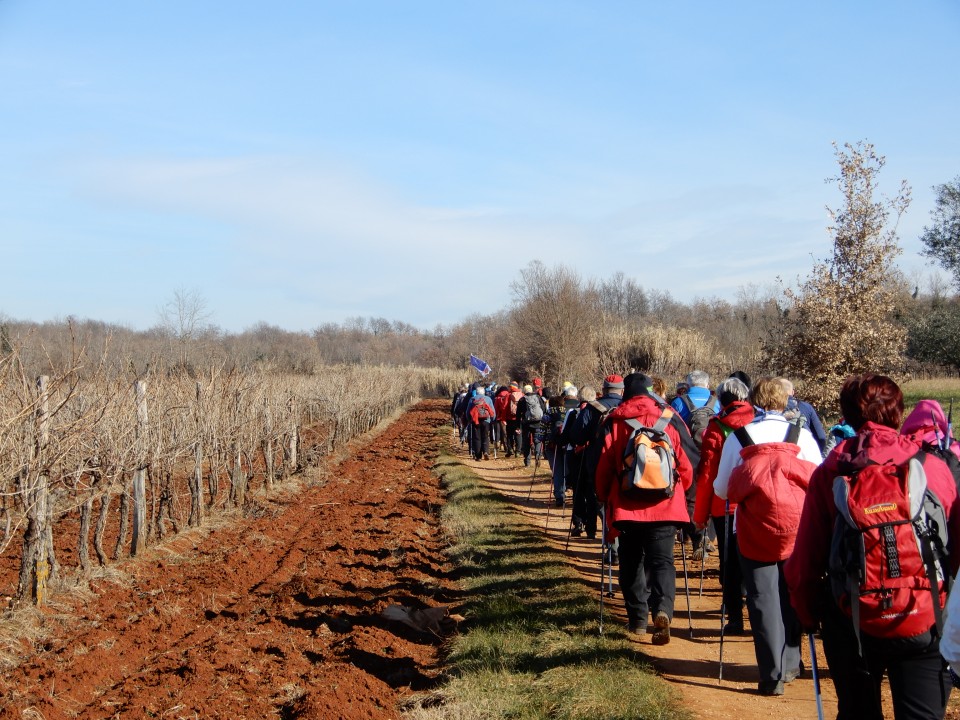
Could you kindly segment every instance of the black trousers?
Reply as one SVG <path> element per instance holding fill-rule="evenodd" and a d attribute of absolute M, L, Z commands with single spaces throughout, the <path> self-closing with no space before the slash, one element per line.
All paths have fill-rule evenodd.
<path fill-rule="evenodd" d="M 489 454 L 489 424 L 483 422 L 476 424 L 472 424 L 471 428 L 472 442 L 472 452 L 475 459 L 481 459 L 484 454 Z"/>
<path fill-rule="evenodd" d="M 676 589 L 676 571 L 674 561 L 674 550 L 677 528 L 673 522 L 638 522 L 618 524 L 619 536 L 619 583 L 624 599 L 629 621 L 633 625 L 646 626 L 650 615 L 663 611 L 672 620 L 674 612 Z"/>
<path fill-rule="evenodd" d="M 821 631 L 824 650 L 838 700 L 837 720 L 882 720 L 881 685 L 885 673 L 889 680 L 896 720 L 939 720 L 943 718 L 952 685 L 944 661 L 940 656 L 938 639 L 931 633 L 905 640 L 880 639 L 862 635 L 863 653 L 861 658 L 851 620 L 841 613 L 829 597 L 824 603 L 825 608 Z"/>
<path fill-rule="evenodd" d="M 740 562 L 740 555 L 735 533 L 733 533 L 733 516 L 729 515 L 728 520 L 729 525 L 725 534 L 725 516 L 714 516 L 712 520 L 715 530 L 720 558 L 720 576 L 723 600 L 727 617 L 733 622 L 742 624 L 744 603 L 742 594 L 743 574 Z M 729 533 L 729 548 L 726 538 Z"/>

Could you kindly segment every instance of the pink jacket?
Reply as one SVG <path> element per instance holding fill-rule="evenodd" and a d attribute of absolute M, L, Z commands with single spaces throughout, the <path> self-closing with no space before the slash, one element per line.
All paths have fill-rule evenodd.
<path fill-rule="evenodd" d="M 660 417 L 662 410 L 653 399 L 646 395 L 637 395 L 624 401 L 609 414 L 610 428 L 604 439 L 595 475 L 597 498 L 606 505 L 608 513 L 608 524 L 615 526 L 617 522 L 654 522 L 663 521 L 681 523 L 690 522 L 684 492 L 693 482 L 693 468 L 681 446 L 679 433 L 671 424 L 666 429 L 676 455 L 679 479 L 673 496 L 656 502 L 642 501 L 621 495 L 619 482 L 623 456 L 628 441 L 634 430 L 624 421 L 628 418 L 634 418 L 645 425 L 652 426 Z"/>
<path fill-rule="evenodd" d="M 776 562 L 789 558 L 793 551 L 796 533 L 810 477 L 818 465 L 798 457 L 799 446 L 786 442 L 766 442 L 741 449 L 742 464 L 736 467 L 730 475 L 728 486 L 728 496 L 732 503 L 737 501 L 736 528 L 739 550 L 744 557 L 759 562 Z"/>

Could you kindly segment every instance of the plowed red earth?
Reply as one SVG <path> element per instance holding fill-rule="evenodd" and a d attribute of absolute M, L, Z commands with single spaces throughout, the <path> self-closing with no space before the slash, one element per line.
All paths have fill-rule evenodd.
<path fill-rule="evenodd" d="M 442 493 L 430 469 L 440 443 L 433 429 L 447 420 L 444 403 L 421 403 L 344 461 L 268 498 L 258 497 L 258 514 L 215 529 L 189 531 L 149 551 L 148 556 L 120 565 L 118 579 L 92 581 L 92 592 L 60 595 L 44 615 L 45 640 L 24 648 L 20 664 L 0 677 L 0 718 L 297 718 L 396 718 L 401 697 L 437 683 L 442 638 L 379 617 L 391 603 L 416 608 L 448 606 L 457 599 L 442 552 L 438 516 Z M 7 588 L 11 578 L 2 577 L 0 587 Z"/>

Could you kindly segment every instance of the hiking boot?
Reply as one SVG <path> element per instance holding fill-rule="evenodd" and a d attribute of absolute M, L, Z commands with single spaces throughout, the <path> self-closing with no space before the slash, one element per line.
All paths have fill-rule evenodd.
<path fill-rule="evenodd" d="M 733 620 L 724 625 L 723 632 L 725 636 L 744 636 L 746 633 L 742 619 L 739 623 Z"/>
<path fill-rule="evenodd" d="M 694 551 L 691 557 L 693 561 L 698 562 L 702 561 L 704 558 L 704 552 L 702 547 L 697 547 Z"/>
<path fill-rule="evenodd" d="M 708 541 L 707 540 L 706 547 L 706 552 L 710 554 L 718 552 L 716 547 L 712 542 Z"/>
<path fill-rule="evenodd" d="M 487 453 L 483 453 L 483 459 L 485 460 L 489 460 L 490 458 L 489 454 Z"/>
<path fill-rule="evenodd" d="M 667 614 L 660 610 L 655 616 L 654 621 L 655 630 L 653 633 L 651 642 L 655 645 L 665 645 L 669 643 L 670 639 L 670 620 Z"/>
<path fill-rule="evenodd" d="M 628 623 L 627 630 L 628 634 L 636 635 L 640 635 L 644 634 L 648 632 L 648 628 L 639 621 L 631 621 Z"/>
<path fill-rule="evenodd" d="M 803 676 L 804 668 L 802 661 L 797 668 L 786 672 L 784 676 L 783 683 L 789 683 Z"/>
<path fill-rule="evenodd" d="M 765 696 L 780 696 L 784 695 L 784 681 L 761 681 L 758 685 L 758 694 Z"/>
<path fill-rule="evenodd" d="M 571 537 L 581 537 L 583 533 L 583 529 L 580 527 L 573 527 L 570 533 Z"/>

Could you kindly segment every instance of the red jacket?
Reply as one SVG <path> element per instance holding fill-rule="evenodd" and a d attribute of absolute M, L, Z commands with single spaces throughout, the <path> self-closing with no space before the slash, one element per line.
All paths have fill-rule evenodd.
<path fill-rule="evenodd" d="M 825 592 L 829 593 L 825 576 L 830 552 L 830 545 L 836 514 L 836 508 L 833 495 L 833 480 L 843 474 L 842 463 L 848 460 L 862 438 L 863 450 L 871 460 L 879 463 L 890 462 L 902 464 L 918 452 L 918 445 L 910 438 L 900 436 L 895 429 L 867 422 L 855 437 L 845 440 L 835 448 L 813 474 L 801 516 L 793 554 L 785 566 L 785 576 L 789 589 L 791 602 L 803 627 L 815 628 L 820 618 L 819 604 Z M 942 502 L 948 521 L 948 529 L 951 575 L 956 574 L 960 553 L 954 551 L 956 539 L 960 538 L 960 505 L 957 501 L 957 489 L 952 475 L 946 464 L 938 458 L 928 455 L 923 462 L 928 486 Z"/>
<path fill-rule="evenodd" d="M 496 415 L 498 421 L 507 421 L 515 419 L 515 414 L 509 413 L 509 405 L 511 396 L 509 388 L 502 388 L 494 395 L 494 404 Z"/>
<path fill-rule="evenodd" d="M 789 558 L 793 551 L 796 533 L 810 478 L 817 465 L 797 456 L 799 446 L 786 442 L 766 442 L 742 448 L 740 455 L 744 462 L 735 468 L 730 475 L 728 486 L 728 498 L 738 504 L 736 515 L 736 529 L 739 552 L 745 557 L 758 562 L 776 562 Z"/>
<path fill-rule="evenodd" d="M 654 425 L 664 410 L 648 395 L 638 395 L 624 401 L 611 412 L 609 430 L 604 437 L 595 476 L 597 498 L 607 506 L 607 524 L 614 525 L 619 522 L 647 522 L 664 521 L 680 523 L 690 522 L 684 492 L 693 482 L 693 468 L 681 446 L 679 432 L 671 425 L 667 425 L 666 432 L 676 453 L 678 477 L 677 487 L 672 497 L 653 502 L 622 496 L 620 492 L 620 474 L 624 452 L 634 430 L 624 421 L 630 417 L 648 426 Z"/>
<path fill-rule="evenodd" d="M 744 401 L 733 401 L 722 409 L 718 415 L 710 419 L 703 435 L 700 459 L 696 474 L 696 500 L 693 521 L 699 524 L 705 524 L 709 517 L 722 517 L 725 513 L 726 501 L 714 493 L 713 482 L 716 477 L 721 454 L 726 435 L 720 425 L 726 426 L 731 431 L 749 424 L 755 418 L 755 410 L 751 403 Z M 735 510 L 736 504 L 731 501 L 730 508 L 731 513 Z"/>

